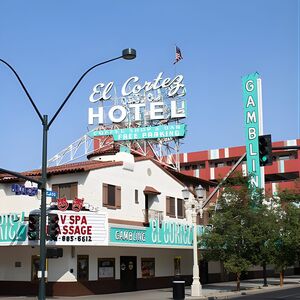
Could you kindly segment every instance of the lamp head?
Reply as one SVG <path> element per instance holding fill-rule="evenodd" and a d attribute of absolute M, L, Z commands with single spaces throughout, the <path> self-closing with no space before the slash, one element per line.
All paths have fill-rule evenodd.
<path fill-rule="evenodd" d="M 196 193 L 197 197 L 197 198 L 201 198 L 203 199 L 205 194 L 205 190 L 200 184 L 199 186 L 195 188 Z"/>
<path fill-rule="evenodd" d="M 182 191 L 182 195 L 184 199 L 184 200 L 188 200 L 189 198 L 189 193 L 190 193 L 187 187 L 185 187 Z"/>
<path fill-rule="evenodd" d="M 126 48 L 128 49 L 124 49 L 122 52 L 122 57 L 127 60 L 131 60 L 136 58 L 136 50 L 132 48 Z"/>

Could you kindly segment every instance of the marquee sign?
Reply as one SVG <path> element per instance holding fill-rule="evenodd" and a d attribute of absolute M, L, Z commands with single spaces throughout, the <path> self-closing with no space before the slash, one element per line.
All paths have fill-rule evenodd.
<path fill-rule="evenodd" d="M 47 243 L 52 245 L 53 244 L 61 246 L 66 245 L 79 245 L 83 246 L 92 245 L 108 245 L 108 223 L 107 216 L 105 212 L 99 212 L 81 211 L 77 212 L 71 211 L 65 211 L 53 210 L 48 213 L 57 214 L 59 219 L 58 224 L 59 224 L 60 232 L 57 237 L 57 241 L 48 241 Z"/>
<path fill-rule="evenodd" d="M 73 245 L 87 246 L 96 245 L 108 245 L 108 223 L 107 214 L 104 212 L 80 211 L 81 212 L 69 211 L 52 210 L 47 212 L 47 214 L 57 214 L 59 219 L 58 222 L 60 231 L 56 241 L 46 241 L 47 245 L 58 245 L 56 246 Z M 36 245 L 40 241 L 29 241 L 27 235 L 28 225 L 28 221 L 25 221 L 25 212 L 18 213 L 2 214 L 0 216 L 0 246 L 15 245 Z"/>
<path fill-rule="evenodd" d="M 193 244 L 193 224 L 171 222 L 167 222 L 163 221 L 160 227 L 158 220 L 152 219 L 149 227 L 139 228 L 135 228 L 123 227 L 112 225 L 110 228 L 110 244 L 126 244 L 152 246 L 158 245 L 156 246 L 187 247 L 191 247 Z"/>
<path fill-rule="evenodd" d="M 113 91 L 116 93 L 114 82 L 110 82 L 107 84 L 99 83 L 94 86 L 92 92 L 89 97 L 89 101 L 99 105 L 96 109 L 90 107 L 88 111 L 88 124 L 92 126 L 95 122 L 98 125 L 120 124 L 124 128 L 125 132 L 119 133 L 113 131 L 114 140 L 119 141 L 138 139 L 156 139 L 166 137 L 184 137 L 185 126 L 180 126 L 180 131 L 175 132 L 164 127 L 154 129 L 154 127 L 171 122 L 177 122 L 186 117 L 185 87 L 183 83 L 183 75 L 178 75 L 173 78 L 163 78 L 163 71 L 151 82 L 146 81 L 141 83 L 139 77 L 133 76 L 126 80 L 121 89 L 121 97 L 113 96 Z M 100 136 L 103 134 L 98 132 L 93 136 Z M 149 131 L 153 131 L 157 135 L 152 135 Z M 149 129 L 147 136 L 145 127 Z"/>

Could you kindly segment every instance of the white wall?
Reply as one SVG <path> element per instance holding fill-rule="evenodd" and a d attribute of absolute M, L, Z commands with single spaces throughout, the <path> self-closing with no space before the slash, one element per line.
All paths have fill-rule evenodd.
<path fill-rule="evenodd" d="M 1 204 L 0 215 L 3 214 L 13 213 L 17 212 L 21 212 L 23 211 L 28 215 L 31 210 L 35 209 L 40 207 L 40 199 L 39 195 L 34 196 L 20 195 L 15 195 L 15 193 L 11 191 L 12 182 L 7 184 L 0 184 L 0 194 Z"/>
<path fill-rule="evenodd" d="M 89 173 L 68 174 L 62 175 L 52 176 L 48 182 L 50 190 L 52 184 L 72 182 L 78 182 L 78 198 L 84 198 L 85 202 L 101 208 L 101 210 L 108 212 L 108 217 L 111 218 L 143 222 L 144 220 L 143 210 L 145 207 L 145 197 L 143 191 L 146 186 L 151 186 L 158 190 L 161 194 L 154 198 L 154 202 L 150 196 L 149 209 L 165 211 L 166 207 L 166 196 L 171 196 L 177 198 L 182 198 L 182 192 L 183 186 L 172 177 L 165 173 L 165 172 L 150 160 L 137 162 L 134 165 L 134 171 L 125 170 L 122 166 L 118 166 L 89 171 Z M 121 186 L 121 209 L 108 209 L 102 206 L 102 184 L 104 183 Z M 135 189 L 139 190 L 139 203 L 135 204 Z M 164 216 L 166 220 L 171 218 Z M 178 221 L 183 222 L 180 218 Z M 170 219 L 174 221 L 174 218 Z"/>
<path fill-rule="evenodd" d="M 148 248 L 126 247 L 113 247 L 103 246 L 101 247 L 75 247 L 74 255 L 72 258 L 71 247 L 63 247 L 64 254 L 62 258 L 47 260 L 48 272 L 48 281 L 58 281 L 63 282 L 72 281 L 76 281 L 77 273 L 77 255 L 89 255 L 89 280 L 97 280 L 98 272 L 98 258 L 115 258 L 115 265 L 116 279 L 120 279 L 120 256 L 137 256 L 137 277 L 141 279 L 141 258 L 155 258 L 155 276 L 174 276 L 174 256 L 181 256 L 181 271 L 182 275 L 192 275 L 192 264 L 193 254 L 191 249 L 186 250 L 182 249 L 164 249 Z M 39 254 L 39 247 L 21 246 L 12 246 L 8 247 L 0 247 L 0 281 L 31 281 L 31 256 Z M 21 267 L 15 268 L 15 262 L 21 262 Z M 73 273 L 69 272 L 73 268 Z"/>
<path fill-rule="evenodd" d="M 11 246 L 9 247 L 0 247 L 0 280 L 5 281 L 13 280 L 14 281 L 31 281 L 31 255 L 38 255 L 39 248 L 32 248 L 28 246 Z M 21 262 L 21 267 L 15 267 L 15 262 Z"/>
<path fill-rule="evenodd" d="M 157 210 L 165 212 L 166 206 L 166 196 L 171 196 L 177 198 L 182 198 L 182 192 L 183 186 L 177 181 L 166 173 L 150 160 L 136 162 L 134 165 L 134 171 L 125 170 L 122 166 L 118 166 L 78 173 L 51 176 L 48 181 L 48 190 L 54 184 L 73 182 L 78 182 L 78 198 L 85 198 L 85 202 L 101 208 L 101 210 L 108 212 L 108 217 L 112 218 L 143 222 L 144 220 L 143 210 L 145 207 L 145 197 L 143 191 L 146 186 L 151 186 L 158 190 L 161 194 L 157 196 L 149 196 L 149 209 Z M 40 208 L 40 193 L 36 196 L 15 195 L 11 190 L 11 183 L 6 184 L 0 184 L 1 214 L 25 211 L 27 216 L 31 210 Z M 102 206 L 102 184 L 104 183 L 121 186 L 121 209 L 108 209 Z M 135 189 L 139 190 L 139 203 L 135 204 Z M 50 204 L 52 198 L 47 198 L 47 204 Z M 164 214 L 164 219 L 169 220 L 170 218 Z M 178 222 L 185 222 L 179 218 Z M 172 217 L 170 221 L 176 221 Z"/>

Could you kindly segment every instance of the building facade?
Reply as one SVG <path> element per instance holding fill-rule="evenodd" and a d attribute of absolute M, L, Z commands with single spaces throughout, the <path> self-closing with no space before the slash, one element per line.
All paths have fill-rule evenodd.
<path fill-rule="evenodd" d="M 230 147 L 219 149 L 201 151 L 185 153 L 180 154 L 180 171 L 185 174 L 193 176 L 207 180 L 216 182 L 224 178 L 237 162 L 242 155 L 246 152 L 245 146 L 240 146 L 236 147 Z M 291 149 L 289 150 L 273 150 L 273 164 L 264 167 L 265 173 L 265 188 L 266 192 L 274 194 L 279 189 L 295 189 L 295 180 L 299 179 L 300 175 L 300 149 Z M 273 147 L 296 146 L 300 146 L 300 139 L 295 139 L 271 143 Z M 247 176 L 247 167 L 245 159 L 235 170 Z"/>
<path fill-rule="evenodd" d="M 106 157 L 104 161 L 94 160 L 48 168 L 47 188 L 49 192 L 47 200 L 48 230 L 47 248 L 62 248 L 63 253 L 62 257 L 47 259 L 47 295 L 61 295 L 68 296 L 118 292 L 171 286 L 174 276 L 180 274 L 190 284 L 192 273 L 192 227 L 189 212 L 185 212 L 184 202 L 182 198 L 182 189 L 188 185 L 190 189 L 201 184 L 208 192 L 211 182 L 178 174 L 168 171 L 155 161 L 149 158 L 134 158 L 129 153 L 119 153 L 111 157 Z M 32 220 L 38 219 L 40 202 L 40 192 L 29 182 L 23 182 L 9 175 L 2 174 L 0 180 L 1 217 L 0 246 L 0 294 L 11 295 L 24 295 L 37 294 L 38 285 L 39 241 L 33 234 Z M 54 216 L 57 221 L 60 230 L 53 238 L 49 236 Z M 24 175 L 37 178 L 41 175 L 40 170 L 24 172 Z M 210 268 L 211 273 L 219 273 L 218 267 L 212 262 Z M 50 197 L 57 193 L 58 200 Z"/>

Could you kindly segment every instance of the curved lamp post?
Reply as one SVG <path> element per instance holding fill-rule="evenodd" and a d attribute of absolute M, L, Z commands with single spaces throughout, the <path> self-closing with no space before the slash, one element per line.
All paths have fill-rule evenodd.
<path fill-rule="evenodd" d="M 97 64 L 91 67 L 81 76 L 73 87 L 49 122 L 48 121 L 48 115 L 42 115 L 38 109 L 36 105 L 26 88 L 19 76 L 12 66 L 4 60 L 0 58 L 0 61 L 8 67 L 15 75 L 27 96 L 30 102 L 37 114 L 42 123 L 43 131 L 42 154 L 42 161 L 41 180 L 39 186 L 41 190 L 41 206 L 40 229 L 40 252 L 39 279 L 39 291 L 38 300 L 45 300 L 45 279 L 47 275 L 45 271 L 46 261 L 46 193 L 47 171 L 47 141 L 48 131 L 53 122 L 56 118 L 65 105 L 68 100 L 84 77 L 93 69 L 97 67 L 122 58 L 127 60 L 131 60 L 136 58 L 136 50 L 131 48 L 127 48 L 122 51 L 122 55 L 117 57 Z M 6 170 L 4 170 L 14 175 L 18 177 L 18 173 Z"/>
<path fill-rule="evenodd" d="M 198 262 L 198 256 L 197 233 L 197 217 L 198 211 L 200 214 L 200 218 L 202 218 L 203 212 L 203 202 L 205 194 L 205 189 L 200 185 L 195 188 L 196 193 L 196 197 L 190 198 L 190 191 L 186 188 L 182 190 L 182 194 L 185 201 L 185 205 L 186 209 L 191 211 L 192 216 L 193 232 L 193 281 L 191 287 L 191 297 L 202 297 L 202 287 L 200 281 L 199 269 Z"/>

